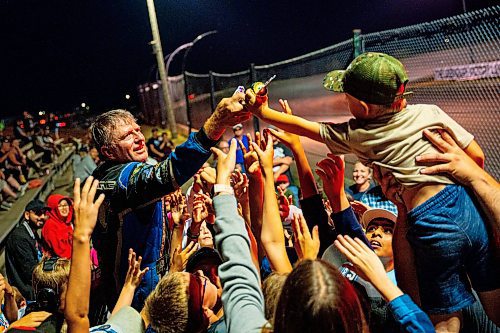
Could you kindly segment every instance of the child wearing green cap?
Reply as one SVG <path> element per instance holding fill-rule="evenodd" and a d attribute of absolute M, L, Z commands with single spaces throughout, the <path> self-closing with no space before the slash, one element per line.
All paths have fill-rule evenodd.
<path fill-rule="evenodd" d="M 420 172 L 425 166 L 416 164 L 415 156 L 438 152 L 429 142 L 423 139 L 422 130 L 427 129 L 444 129 L 450 133 L 462 148 L 482 167 L 484 162 L 483 152 L 472 136 L 436 105 L 407 105 L 405 97 L 411 93 L 406 91 L 408 77 L 404 66 L 396 59 L 386 54 L 369 52 L 355 58 L 345 71 L 332 71 L 324 78 L 324 87 L 332 91 L 345 93 L 348 106 L 354 118 L 344 123 L 319 123 L 270 109 L 267 100 L 259 101 L 252 90 L 247 90 L 246 108 L 261 119 L 286 131 L 307 137 L 326 144 L 333 154 L 353 153 L 364 163 L 379 166 L 383 174 L 390 172 L 399 184 L 398 194 L 408 211 L 408 221 L 409 229 L 407 237 L 415 253 L 415 262 L 423 310 L 432 315 L 438 315 L 446 321 L 451 317 L 458 317 L 459 311 L 476 301 L 470 290 L 467 274 L 474 288 L 478 292 L 486 311 L 498 309 L 500 292 L 499 271 L 489 247 L 488 234 L 482 216 L 467 191 L 445 175 L 428 175 Z"/>

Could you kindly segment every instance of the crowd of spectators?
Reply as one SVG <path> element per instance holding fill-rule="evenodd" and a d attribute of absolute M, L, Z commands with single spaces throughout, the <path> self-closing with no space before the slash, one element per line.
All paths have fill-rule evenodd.
<path fill-rule="evenodd" d="M 33 118 L 28 112 L 23 112 L 23 118 L 17 119 L 12 131 L 12 135 L 4 135 L 4 129 L 0 134 L 1 147 L 0 150 L 0 200 L 1 204 L 0 209 L 5 211 L 11 209 L 15 200 L 24 195 L 26 191 L 30 186 L 30 181 L 46 175 L 57 157 L 61 154 L 62 144 L 63 140 L 59 138 L 58 132 L 52 113 L 48 123 L 44 125 L 35 122 Z M 32 182 L 31 187 L 36 186 L 40 182 Z"/>
<path fill-rule="evenodd" d="M 495 284 L 486 284 L 480 272 L 498 278 L 498 266 L 491 255 L 498 247 L 500 185 L 446 131 L 419 130 L 419 141 L 425 135 L 433 152 L 421 149 L 411 163 L 426 163 L 418 169 L 421 175 L 438 175 L 449 180 L 442 190 L 464 188 L 485 220 L 477 218 L 475 225 L 487 223 L 490 243 L 484 243 L 481 257 L 473 249 L 461 250 L 464 262 L 458 268 L 442 258 L 442 253 L 427 253 L 416 240 L 406 241 L 416 227 L 411 214 L 414 208 L 392 173 L 377 165 L 372 169 L 361 160 L 354 164 L 352 186 L 345 186 L 345 163 L 342 155 L 330 153 L 315 166 L 315 175 L 298 136 L 317 126 L 306 123 L 303 131 L 296 129 L 303 124 L 293 116 L 287 101 L 280 100 L 282 111 L 274 113 L 265 102 L 257 103 L 254 92 L 247 91 L 222 100 L 200 130 L 190 134 L 186 142 L 174 148 L 166 135 L 161 141 L 158 131 L 147 142 L 132 115 L 125 110 L 113 110 L 97 117 L 90 129 L 94 147 L 80 151 L 76 165 L 85 164 L 85 168 L 77 169 L 73 196 L 50 195 L 46 202 L 32 201 L 26 208 L 23 220 L 10 235 L 6 249 L 7 279 L 0 277 L 3 302 L 0 324 L 9 331 L 68 332 L 457 332 L 498 332 L 498 314 Z M 435 259 L 439 267 L 433 267 L 432 272 L 459 270 L 461 277 L 472 282 L 468 289 L 474 299 L 463 301 L 463 295 L 451 294 L 445 305 L 439 294 L 430 303 L 428 293 L 443 276 L 430 277 L 418 271 L 425 262 Z M 250 112 L 290 131 L 270 127 L 257 133 L 243 135 L 241 123 L 250 117 Z M 458 236 L 464 231 L 441 224 L 441 231 Z M 423 203 L 426 209 L 435 212 L 444 210 L 440 205 Z M 223 140 L 224 130 L 233 128 L 234 137 L 228 141 Z M 180 187 L 189 180 L 193 182 L 185 192 Z M 289 170 L 294 162 L 297 170 L 296 178 Z M 437 232 L 428 232 L 426 237 L 433 239 Z M 356 118 L 360 115 L 353 107 L 351 111 Z M 445 310 L 436 313 L 438 305 Z M 473 271 L 483 267 L 485 272 Z"/>

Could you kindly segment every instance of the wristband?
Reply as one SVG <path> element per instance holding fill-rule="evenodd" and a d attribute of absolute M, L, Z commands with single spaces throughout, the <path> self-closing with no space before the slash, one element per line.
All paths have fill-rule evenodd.
<path fill-rule="evenodd" d="M 215 196 L 221 193 L 227 194 L 234 195 L 234 190 L 231 186 L 223 184 L 215 184 L 213 188 L 214 190 L 214 196 Z"/>

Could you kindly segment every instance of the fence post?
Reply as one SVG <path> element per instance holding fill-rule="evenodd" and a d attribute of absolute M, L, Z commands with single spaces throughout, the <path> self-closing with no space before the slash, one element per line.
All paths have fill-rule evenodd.
<path fill-rule="evenodd" d="M 191 132 L 192 128 L 190 106 L 189 96 L 189 92 L 187 76 L 185 69 L 183 72 L 184 82 L 184 89 L 185 97 L 186 111 L 188 130 L 188 136 Z"/>
<path fill-rule="evenodd" d="M 257 76 L 254 63 L 251 63 L 250 66 L 250 82 L 253 83 L 257 81 Z M 259 131 L 260 131 L 260 127 L 259 120 L 257 117 L 253 116 L 253 122 L 254 132 Z"/>
<path fill-rule="evenodd" d="M 353 32 L 353 58 L 355 58 L 361 54 L 364 53 L 364 45 L 361 33 L 361 29 L 354 29 Z"/>
<path fill-rule="evenodd" d="M 211 110 L 212 114 L 214 112 L 216 107 L 215 90 L 215 82 L 214 78 L 213 71 L 209 71 L 210 87 L 210 94 Z"/>

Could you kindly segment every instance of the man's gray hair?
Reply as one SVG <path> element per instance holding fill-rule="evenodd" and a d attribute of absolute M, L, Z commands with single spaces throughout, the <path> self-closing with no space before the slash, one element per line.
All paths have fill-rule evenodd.
<path fill-rule="evenodd" d="M 114 139 L 114 133 L 117 128 L 124 123 L 128 123 L 132 121 L 136 121 L 133 115 L 128 111 L 121 109 L 115 109 L 99 115 L 91 125 L 89 129 L 92 140 L 100 154 L 101 148 L 108 145 L 112 143 Z"/>

